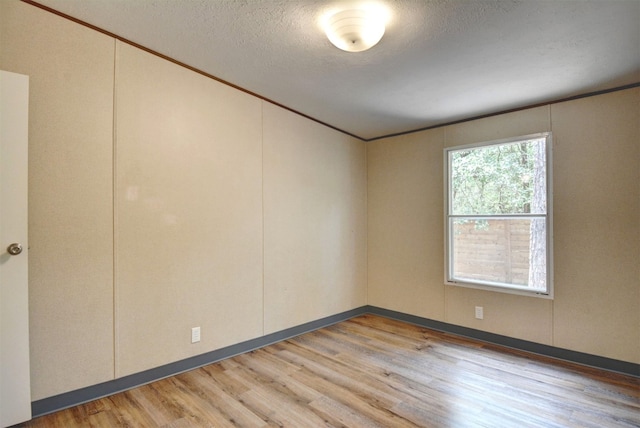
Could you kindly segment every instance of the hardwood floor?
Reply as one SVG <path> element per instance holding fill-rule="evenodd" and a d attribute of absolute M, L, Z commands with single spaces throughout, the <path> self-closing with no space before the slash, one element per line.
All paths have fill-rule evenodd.
<path fill-rule="evenodd" d="M 35 419 L 20 426 L 29 427 L 255 427 L 275 426 L 299 427 L 640 427 L 640 379 L 550 359 L 438 332 L 372 315 L 365 315 L 332 326 L 214 364 L 89 403 Z"/>

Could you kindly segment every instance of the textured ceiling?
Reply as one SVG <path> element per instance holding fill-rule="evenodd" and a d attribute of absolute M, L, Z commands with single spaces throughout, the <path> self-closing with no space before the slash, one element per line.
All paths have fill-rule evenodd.
<path fill-rule="evenodd" d="M 358 53 L 346 53 L 332 46 L 321 30 L 319 21 L 323 13 L 344 1 L 302 0 L 36 0 L 41 4 L 141 45 L 334 127 L 365 139 L 413 130 L 640 82 L 640 0 L 526 0 L 522 1 L 442 0 L 380 0 L 392 13 L 384 38 L 373 49 Z"/>

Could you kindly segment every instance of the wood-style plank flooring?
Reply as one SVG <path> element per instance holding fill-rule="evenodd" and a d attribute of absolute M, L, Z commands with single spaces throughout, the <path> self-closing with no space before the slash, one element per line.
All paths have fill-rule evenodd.
<path fill-rule="evenodd" d="M 368 427 L 640 427 L 640 379 L 575 365 L 438 332 L 372 315 L 364 315 L 317 331 L 99 400 L 35 419 L 21 426 L 32 427 Z"/>

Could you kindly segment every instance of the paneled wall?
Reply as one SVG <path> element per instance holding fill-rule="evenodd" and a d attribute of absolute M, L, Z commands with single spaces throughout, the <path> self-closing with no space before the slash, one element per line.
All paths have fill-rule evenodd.
<path fill-rule="evenodd" d="M 368 301 L 371 305 L 436 320 L 444 320 L 444 261 L 443 202 L 442 149 L 444 129 L 438 128 L 417 134 L 412 134 L 368 143 Z"/>
<path fill-rule="evenodd" d="M 273 105 L 264 104 L 264 246 L 265 268 L 265 333 L 270 333 L 366 305 L 366 148 L 363 143 Z"/>
<path fill-rule="evenodd" d="M 124 376 L 366 305 L 366 150 L 365 143 L 89 29 L 18 1 L 0 1 L 1 68 L 31 76 L 30 123 L 30 300 L 32 371 L 32 398 L 36 400 Z M 201 343 L 190 344 L 191 327 L 201 326 Z"/>
<path fill-rule="evenodd" d="M 116 187 L 115 268 L 116 336 L 116 377 L 134 373 L 262 335 L 262 173 L 261 100 L 118 41 L 116 61 Z M 190 345 L 190 328 L 201 326 L 201 343 Z"/>
<path fill-rule="evenodd" d="M 636 88 L 468 122 L 423 132 L 368 143 L 369 244 L 368 249 L 369 304 L 467 327 L 573 350 L 636 363 L 640 361 L 640 174 L 640 90 Z M 444 285 L 444 212 L 443 149 L 447 146 L 494 140 L 545 131 L 553 131 L 554 255 L 555 296 L 553 300 Z M 474 319 L 474 306 L 484 306 L 484 320 Z"/>
<path fill-rule="evenodd" d="M 554 134 L 554 174 L 555 270 L 556 282 L 553 318 L 554 341 L 558 346 L 640 363 L 640 87 L 629 90 L 551 106 L 552 122 Z"/>
<path fill-rule="evenodd" d="M 113 161 L 113 76 L 114 39 L 18 2 L 0 0 L 0 68 L 30 76 L 29 147 L 29 287 L 32 400 L 112 379 L 114 359 L 113 310 Z"/>

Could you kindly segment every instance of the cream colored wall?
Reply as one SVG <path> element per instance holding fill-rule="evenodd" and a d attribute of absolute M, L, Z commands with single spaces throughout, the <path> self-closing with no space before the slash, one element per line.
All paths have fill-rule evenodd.
<path fill-rule="evenodd" d="M 0 69 L 30 75 L 29 159 L 29 285 L 32 400 L 113 379 L 113 256 L 112 154 L 113 68 L 114 40 L 110 38 L 17 1 L 0 1 Z"/>
<path fill-rule="evenodd" d="M 116 64 L 116 241 L 116 378 L 260 336 L 263 332 L 262 249 L 262 171 L 261 100 L 118 41 Z M 190 344 L 191 327 L 201 326 L 201 343 Z"/>
<path fill-rule="evenodd" d="M 442 215 L 443 209 L 442 143 L 445 131 L 440 128 L 421 133 L 402 136 L 368 143 L 368 301 L 371 305 L 437 320 L 444 320 L 443 251 Z"/>
<path fill-rule="evenodd" d="M 553 334 L 557 346 L 609 357 L 640 363 L 640 87 L 628 90 L 551 106 L 554 137 L 554 175 L 555 287 Z"/>
<path fill-rule="evenodd" d="M 308 120 L 281 108 L 264 103 L 264 242 L 265 272 L 265 333 L 269 333 L 366 305 L 366 148 L 363 142 Z"/>
<path fill-rule="evenodd" d="M 628 90 L 496 116 L 437 129 L 368 143 L 369 205 L 369 304 L 485 331 L 635 363 L 640 362 L 640 176 L 640 88 Z M 554 149 L 553 164 L 555 296 L 552 300 L 444 285 L 443 147 L 529 134 L 552 130 Z M 484 320 L 474 319 L 474 306 L 484 306 Z"/>
<path fill-rule="evenodd" d="M 37 400 L 162 365 L 366 304 L 366 147 L 364 143 L 84 27 L 16 0 L 0 1 L 0 68 L 31 76 L 29 204 L 32 398 Z M 202 342 L 190 344 L 190 329 L 201 326 Z"/>

